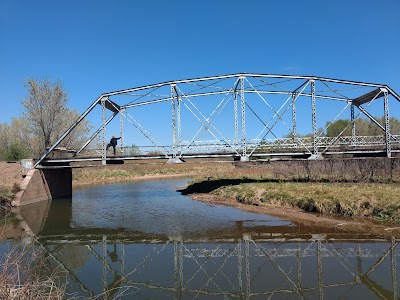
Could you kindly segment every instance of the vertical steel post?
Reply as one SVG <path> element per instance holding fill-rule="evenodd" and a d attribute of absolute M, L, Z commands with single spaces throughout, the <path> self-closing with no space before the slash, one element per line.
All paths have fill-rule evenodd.
<path fill-rule="evenodd" d="M 101 100 L 102 116 L 102 157 L 102 165 L 106 165 L 106 143 L 107 145 L 106 138 L 106 121 L 107 123 L 106 116 L 106 110 L 105 103 L 107 99 L 107 97 L 103 97 Z"/>
<path fill-rule="evenodd" d="M 317 139 L 317 134 L 316 115 L 316 107 L 315 88 L 315 80 L 310 80 L 311 88 L 312 108 L 312 122 L 313 138 L 312 142 L 313 146 L 313 154 L 316 155 L 318 154 Z"/>
<path fill-rule="evenodd" d="M 172 85 L 170 86 L 171 90 L 171 100 L 172 118 L 172 143 L 173 155 L 173 159 L 177 158 L 176 157 L 176 116 L 175 97 L 175 85 Z"/>
<path fill-rule="evenodd" d="M 355 122 L 354 105 L 352 102 L 351 107 L 351 121 L 352 131 L 352 135 L 351 144 L 354 145 L 355 145 L 356 129 Z"/>
<path fill-rule="evenodd" d="M 297 127 L 296 106 L 296 94 L 294 93 L 292 93 L 292 125 L 293 143 L 297 142 L 296 141 L 297 131 Z"/>
<path fill-rule="evenodd" d="M 242 155 L 241 160 L 243 161 L 247 161 L 248 159 L 247 154 L 247 150 L 246 131 L 246 127 L 245 110 L 245 106 L 246 104 L 244 94 L 244 82 L 245 78 L 244 77 L 240 77 L 240 89 L 241 107 L 241 111 L 242 139 Z"/>
<path fill-rule="evenodd" d="M 390 131 L 389 116 L 388 97 L 388 93 L 387 89 L 385 89 L 381 88 L 381 90 L 384 94 L 384 108 L 385 134 L 386 150 L 388 159 L 389 158 L 391 158 L 391 154 L 390 135 Z"/>
<path fill-rule="evenodd" d="M 177 144 L 178 150 L 181 154 L 181 99 L 178 95 L 176 98 L 176 118 L 177 124 L 176 122 L 177 128 Z"/>
<path fill-rule="evenodd" d="M 120 130 L 121 150 L 121 154 L 124 154 L 124 126 L 123 119 L 124 117 L 122 113 L 125 112 L 125 108 L 121 109 L 120 114 Z"/>
<path fill-rule="evenodd" d="M 237 149 L 239 142 L 239 134 L 238 117 L 238 112 L 237 97 L 237 93 L 235 89 L 234 94 L 234 126 L 235 144 L 235 149 Z"/>

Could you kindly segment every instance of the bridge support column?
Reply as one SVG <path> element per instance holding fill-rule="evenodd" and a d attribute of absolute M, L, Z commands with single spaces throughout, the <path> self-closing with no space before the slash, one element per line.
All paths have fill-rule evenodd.
<path fill-rule="evenodd" d="M 242 154 L 240 158 L 240 161 L 249 161 L 249 157 L 247 154 L 247 149 L 246 130 L 246 124 L 245 107 L 246 105 L 244 93 L 244 82 L 245 78 L 244 77 L 240 77 L 240 88 L 241 108 L 241 116 L 242 136 Z"/>
<path fill-rule="evenodd" d="M 311 88 L 311 96 L 312 116 L 312 132 L 313 136 L 312 139 L 313 151 L 313 155 L 318 155 L 317 138 L 317 134 L 316 115 L 316 107 L 315 88 L 315 80 L 310 80 Z"/>
<path fill-rule="evenodd" d="M 180 100 L 178 94 L 176 90 L 176 85 L 171 85 L 171 98 L 172 120 L 172 141 L 173 155 L 173 159 L 175 159 L 177 155 L 177 152 L 180 151 L 181 141 L 181 132 L 180 111 Z"/>
<path fill-rule="evenodd" d="M 384 127 L 385 133 L 386 152 L 388 158 L 391 158 L 391 148 L 390 141 L 391 137 L 390 132 L 389 115 L 388 98 L 388 93 L 387 89 L 383 89 L 383 87 L 381 90 L 384 94 L 384 113 L 385 129 Z"/>
<path fill-rule="evenodd" d="M 121 148 L 121 154 L 124 154 L 124 124 L 123 122 L 125 109 L 121 109 L 120 118 L 120 132 L 121 144 L 120 142 L 121 146 L 120 146 Z"/>
<path fill-rule="evenodd" d="M 297 97 L 293 92 L 292 97 L 292 129 L 293 139 L 293 143 L 296 143 L 297 128 L 297 124 L 296 107 L 296 99 Z"/>
<path fill-rule="evenodd" d="M 351 145 L 355 145 L 356 139 L 355 141 L 356 137 L 356 133 L 355 120 L 354 109 L 354 105 L 352 102 L 351 107 L 351 120 L 352 132 L 352 136 Z"/>
<path fill-rule="evenodd" d="M 311 91 L 312 119 L 312 125 L 313 135 L 312 140 L 313 150 L 312 155 L 308 158 L 311 159 L 317 159 L 321 158 L 321 156 L 318 152 L 317 139 L 317 133 L 316 114 L 316 106 L 315 87 L 315 80 L 310 80 L 311 87 Z"/>
<path fill-rule="evenodd" d="M 235 150 L 238 150 L 239 142 L 239 133 L 238 116 L 238 110 L 237 97 L 237 93 L 235 88 L 234 95 L 234 127 L 235 145 Z"/>
<path fill-rule="evenodd" d="M 170 86 L 171 90 L 171 101 L 172 123 L 172 146 L 173 152 L 172 157 L 169 158 L 167 162 L 171 164 L 176 163 L 182 163 L 182 160 L 177 156 L 178 150 L 180 153 L 181 149 L 181 133 L 180 110 L 180 100 L 176 89 L 176 85 L 172 85 Z"/>

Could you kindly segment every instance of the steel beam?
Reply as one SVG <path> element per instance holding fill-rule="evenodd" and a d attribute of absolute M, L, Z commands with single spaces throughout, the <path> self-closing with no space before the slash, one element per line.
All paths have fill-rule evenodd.
<path fill-rule="evenodd" d="M 102 165 L 106 165 L 106 147 L 107 143 L 106 138 L 106 121 L 107 123 L 106 116 L 106 104 L 107 97 L 103 97 L 101 100 L 102 116 Z"/>
<path fill-rule="evenodd" d="M 142 102 L 138 103 L 130 104 L 120 107 L 125 109 L 141 106 L 169 101 L 171 101 L 171 97 L 166 97 L 164 98 L 156 99 Z M 257 90 L 259 91 L 251 90 L 246 90 L 245 88 L 244 92 L 245 94 L 252 93 L 272 95 L 290 95 L 294 93 L 290 91 L 269 91 Z M 220 91 L 190 94 L 184 96 L 192 98 L 197 97 L 201 97 L 225 94 L 229 93 L 228 89 Z M 346 98 L 334 97 L 330 96 L 318 95 L 316 93 L 315 98 L 318 99 L 323 99 L 332 100 L 343 101 L 347 102 L 349 100 Z M 297 96 L 311 97 L 311 94 L 302 92 L 300 93 L 296 93 Z"/>
<path fill-rule="evenodd" d="M 237 93 L 235 89 L 234 94 L 234 103 L 233 101 L 234 107 L 234 134 L 235 140 L 234 145 L 235 143 L 235 149 L 237 149 L 239 141 L 239 133 L 238 116 L 238 112 L 237 97 Z"/>
<path fill-rule="evenodd" d="M 351 119 L 352 135 L 352 145 L 356 144 L 355 143 L 356 133 L 355 118 L 354 109 L 354 105 L 352 102 L 351 107 Z"/>
<path fill-rule="evenodd" d="M 311 76 L 284 75 L 272 74 L 241 73 L 240 73 L 232 74 L 218 76 L 214 76 L 199 78 L 176 80 L 170 81 L 138 87 L 121 90 L 107 93 L 102 95 L 109 96 L 118 95 L 148 89 L 156 89 L 165 86 L 176 84 L 189 83 L 201 81 L 219 80 L 224 79 L 243 77 L 251 77 L 258 78 L 256 77 L 267 78 L 297 79 L 310 80 L 314 80 L 345 84 L 349 84 L 362 86 L 369 87 L 385 87 L 385 85 L 347 80 L 334 79 L 330 78 Z"/>
<path fill-rule="evenodd" d="M 176 96 L 175 85 L 171 85 L 170 87 L 171 91 L 171 100 L 172 118 L 172 141 L 173 159 L 177 158 L 176 157 L 176 113 L 175 100 Z"/>
<path fill-rule="evenodd" d="M 244 93 L 244 83 L 245 77 L 240 77 L 240 88 L 241 108 L 241 119 L 242 139 L 242 153 L 241 160 L 243 161 L 247 161 L 248 159 L 247 153 L 246 134 L 246 122 L 245 109 L 246 103 Z"/>
<path fill-rule="evenodd" d="M 316 114 L 316 108 L 315 89 L 315 80 L 310 80 L 311 90 L 311 96 L 312 116 L 312 124 L 313 144 L 313 154 L 316 155 L 318 154 L 318 149 L 316 140 L 317 138 L 317 133 Z"/>
<path fill-rule="evenodd" d="M 385 133 L 385 137 L 387 156 L 389 158 L 391 158 L 391 152 L 390 137 L 391 139 L 390 131 L 389 116 L 388 97 L 388 92 L 386 89 L 382 89 L 382 91 L 384 95 L 384 113 L 385 129 L 384 127 Z"/>
<path fill-rule="evenodd" d="M 293 142 L 295 143 L 296 138 L 297 134 L 297 125 L 296 120 L 297 122 L 296 111 L 296 101 L 297 97 L 294 92 L 292 95 L 292 101 L 291 105 L 292 109 L 292 126 Z"/>
<path fill-rule="evenodd" d="M 121 111 L 122 113 L 120 115 L 120 136 L 121 144 L 120 142 L 121 146 L 120 146 L 121 148 L 121 153 L 124 154 L 124 121 L 123 123 L 124 117 L 123 112 L 125 112 L 125 108 L 122 108 Z"/>

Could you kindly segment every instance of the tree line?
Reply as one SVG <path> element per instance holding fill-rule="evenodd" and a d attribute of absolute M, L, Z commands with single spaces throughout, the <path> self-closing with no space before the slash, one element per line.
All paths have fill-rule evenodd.
<path fill-rule="evenodd" d="M 350 119 L 340 119 L 333 122 L 326 122 L 326 126 L 325 129 L 321 127 L 317 129 L 317 136 L 331 137 L 342 136 L 352 136 L 352 127 Z M 362 118 L 358 118 L 354 120 L 355 124 L 355 132 L 356 136 L 380 136 L 384 134 L 384 132 L 376 123 L 369 119 Z M 396 118 L 392 117 L 389 118 L 390 128 L 390 133 L 393 135 L 400 135 L 400 121 Z M 375 120 L 384 127 L 385 123 L 384 117 L 374 117 Z M 303 135 L 297 133 L 297 137 L 311 137 L 314 135 L 312 133 L 308 133 Z M 291 133 L 284 137 L 293 138 L 293 134 Z"/>
<path fill-rule="evenodd" d="M 376 136 L 383 135 L 384 131 L 375 123 L 371 119 L 357 118 L 355 121 L 355 132 L 357 136 Z M 329 122 L 327 122 L 326 136 L 330 137 L 334 137 L 339 135 L 343 130 L 342 136 L 352 136 L 352 130 L 351 121 L 348 119 L 341 119 L 334 122 L 329 126 Z M 391 134 L 396 135 L 400 135 L 400 121 L 392 116 L 390 119 L 389 117 L 390 130 Z M 385 124 L 385 120 L 383 116 L 381 117 L 375 117 L 373 118 L 380 123 L 384 128 Z"/>
<path fill-rule="evenodd" d="M 59 81 L 53 82 L 47 79 L 37 79 L 34 78 L 27 80 L 25 86 L 27 94 L 24 98 L 20 100 L 22 116 L 18 117 L 12 118 L 11 123 L 0 123 L 0 139 L 2 142 L 0 145 L 0 160 L 7 161 L 13 161 L 25 158 L 37 158 L 41 156 L 47 148 L 54 144 L 80 115 L 78 111 L 67 107 L 69 100 L 67 93 Z M 88 134 L 91 129 L 91 125 L 84 120 L 61 142 L 60 147 L 73 148 L 77 147 L 87 140 Z"/>

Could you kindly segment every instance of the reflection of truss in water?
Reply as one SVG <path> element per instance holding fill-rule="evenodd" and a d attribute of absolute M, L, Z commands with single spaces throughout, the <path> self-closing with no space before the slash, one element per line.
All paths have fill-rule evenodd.
<path fill-rule="evenodd" d="M 225 298 L 252 299 L 279 296 L 297 299 L 324 298 L 324 293 L 341 295 L 353 292 L 362 285 L 364 290 L 361 295 L 385 299 L 390 298 L 397 299 L 397 261 L 399 254 L 397 247 L 398 243 L 395 239 L 374 241 L 360 240 L 326 240 L 320 235 L 308 241 L 259 241 L 245 235 L 242 240 L 215 241 L 202 243 L 175 241 L 149 241 L 139 244 L 128 241 L 112 241 L 103 236 L 102 240 L 92 240 L 92 244 L 83 246 L 95 260 L 95 269 L 102 272 L 101 282 L 103 287 L 103 292 L 111 298 L 127 293 L 133 292 L 148 298 L 164 296 L 174 297 L 178 299 L 209 298 Z M 85 294 L 92 296 L 99 293 L 90 289 L 82 277 L 67 268 L 57 254 L 57 250 L 51 249 L 45 241 L 42 246 L 56 263 L 69 274 L 73 284 Z M 51 244 L 65 245 L 65 240 Z"/>

